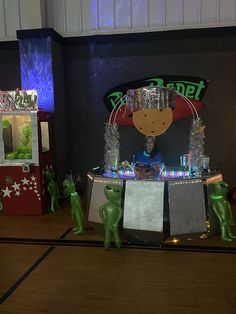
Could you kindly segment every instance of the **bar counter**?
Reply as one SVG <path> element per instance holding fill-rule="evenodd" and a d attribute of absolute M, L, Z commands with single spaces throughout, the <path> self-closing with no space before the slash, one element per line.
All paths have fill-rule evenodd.
<path fill-rule="evenodd" d="M 125 178 L 116 178 L 106 177 L 89 172 L 87 176 L 87 186 L 85 196 L 85 210 L 88 222 L 98 233 L 103 233 L 103 227 L 101 219 L 98 212 L 99 207 L 107 202 L 104 192 L 104 187 L 108 184 L 118 184 L 122 185 L 123 189 L 121 204 L 123 211 L 123 216 L 120 227 L 126 240 L 130 243 L 142 245 L 157 246 L 162 245 L 169 236 L 176 236 L 186 234 L 205 234 L 208 236 L 215 234 L 219 231 L 219 225 L 209 205 L 209 196 L 212 192 L 210 184 L 224 180 L 221 174 L 214 174 L 201 177 L 191 177 L 163 178 L 156 180 L 140 180 Z"/>

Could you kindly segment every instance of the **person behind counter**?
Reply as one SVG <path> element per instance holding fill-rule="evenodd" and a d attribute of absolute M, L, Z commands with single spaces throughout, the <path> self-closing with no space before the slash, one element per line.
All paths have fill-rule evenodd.
<path fill-rule="evenodd" d="M 152 165 L 159 164 L 159 165 L 163 163 L 163 159 L 162 155 L 157 149 L 157 145 L 155 141 L 155 137 L 151 136 L 147 136 L 145 142 L 145 148 L 141 150 L 138 151 L 134 156 L 134 162 L 137 164 Z"/>

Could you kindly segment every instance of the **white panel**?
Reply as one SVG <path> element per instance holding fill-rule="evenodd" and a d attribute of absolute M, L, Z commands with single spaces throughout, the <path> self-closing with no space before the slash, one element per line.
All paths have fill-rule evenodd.
<path fill-rule="evenodd" d="M 200 22 L 201 20 L 201 0 L 184 0 L 184 24 L 196 24 Z"/>
<path fill-rule="evenodd" d="M 91 31 L 96 31 L 97 29 L 98 24 L 97 17 L 98 10 L 97 5 L 97 0 L 82 0 L 82 4 L 81 2 L 82 8 L 82 29 L 84 32 Z"/>
<path fill-rule="evenodd" d="M 66 8 L 66 31 L 70 33 L 79 33 L 81 30 L 81 26 L 80 7 L 80 0 L 66 0 L 66 4 L 65 2 Z"/>
<path fill-rule="evenodd" d="M 19 14 L 19 9 L 18 0 L 5 0 L 5 10 L 6 26 L 6 30 L 7 36 L 12 37 L 16 37 L 16 30 L 17 30 L 21 29 L 20 25 Z"/>
<path fill-rule="evenodd" d="M 53 28 L 53 5 L 52 0 L 46 0 L 46 19 L 47 27 L 49 27 Z"/>
<path fill-rule="evenodd" d="M 220 21 L 225 22 L 235 21 L 236 19 L 236 0 L 220 0 Z"/>
<path fill-rule="evenodd" d="M 4 0 L 0 0 L 0 37 L 5 37 L 6 33 L 5 19 L 5 15 Z"/>
<path fill-rule="evenodd" d="M 99 30 L 113 29 L 114 27 L 114 0 L 98 0 L 98 26 Z"/>
<path fill-rule="evenodd" d="M 183 24 L 183 0 L 166 0 L 166 25 L 179 25 Z"/>
<path fill-rule="evenodd" d="M 131 24 L 131 19 L 130 4 L 130 0 L 115 0 L 115 27 L 118 29 L 126 28 L 130 28 Z"/>
<path fill-rule="evenodd" d="M 65 0 L 48 0 L 46 1 L 47 7 L 47 22 L 48 26 L 53 28 L 59 33 L 64 34 L 65 32 L 65 23 L 66 25 L 65 18 Z"/>
<path fill-rule="evenodd" d="M 150 231 L 163 232 L 163 219 L 164 197 L 164 182 L 159 182 L 151 181 L 147 182 L 138 180 L 139 181 L 131 180 L 126 180 L 125 198 L 124 205 L 123 225 L 124 229 L 129 229 Z"/>
<path fill-rule="evenodd" d="M 42 27 L 41 13 L 41 9 L 40 0 L 19 0 L 20 13 L 21 29 L 25 29 L 40 28 Z"/>
<path fill-rule="evenodd" d="M 47 0 L 40 0 L 41 11 L 41 15 L 42 27 L 47 27 L 46 14 L 46 5 L 45 1 Z"/>
<path fill-rule="evenodd" d="M 148 5 L 147 0 L 132 0 L 132 13 L 131 11 L 132 17 L 132 27 L 135 28 L 146 28 L 148 25 Z"/>
<path fill-rule="evenodd" d="M 54 27 L 58 32 L 62 34 L 65 33 L 65 0 L 53 0 L 53 9 L 54 23 Z"/>
<path fill-rule="evenodd" d="M 165 0 L 149 0 L 149 25 L 150 27 L 159 26 L 165 25 Z"/>
<path fill-rule="evenodd" d="M 202 0 L 202 23 L 216 23 L 219 19 L 219 0 Z"/>

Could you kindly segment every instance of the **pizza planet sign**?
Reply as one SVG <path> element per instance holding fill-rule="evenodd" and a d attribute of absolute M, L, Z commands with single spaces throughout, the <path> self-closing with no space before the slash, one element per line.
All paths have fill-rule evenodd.
<path fill-rule="evenodd" d="M 176 91 L 184 95 L 188 98 L 199 100 L 200 100 L 200 97 L 208 84 L 205 81 L 200 79 L 198 82 L 194 82 L 186 80 L 175 80 L 167 82 L 165 82 L 165 80 L 161 78 L 152 78 L 154 79 L 149 79 L 145 81 L 151 84 L 148 85 L 151 86 L 155 86 L 171 88 L 175 88 Z"/>
<path fill-rule="evenodd" d="M 133 89 L 134 97 L 134 104 L 135 100 L 139 99 L 139 105 L 135 107 L 141 109 L 132 110 L 130 106 L 132 113 L 132 122 L 133 124 L 139 132 L 145 135 L 151 135 L 156 136 L 165 132 L 173 122 L 173 110 L 179 110 L 181 103 L 181 97 L 177 96 L 175 104 L 172 106 L 164 106 L 154 108 L 142 106 L 146 102 L 142 100 L 142 96 L 146 89 L 151 90 L 168 88 L 174 90 L 178 93 L 182 94 L 196 103 L 200 101 L 204 95 L 208 84 L 206 80 L 200 78 L 192 77 L 160 76 L 162 77 L 155 77 L 127 83 L 115 87 L 107 92 L 104 97 L 104 101 L 109 112 L 115 111 L 119 108 L 115 116 L 119 117 L 119 113 L 123 114 L 120 105 L 127 105 L 129 98 L 126 93 Z"/>

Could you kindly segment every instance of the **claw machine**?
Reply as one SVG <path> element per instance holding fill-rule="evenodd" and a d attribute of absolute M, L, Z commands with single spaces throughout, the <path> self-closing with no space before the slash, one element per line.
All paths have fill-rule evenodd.
<path fill-rule="evenodd" d="M 3 210 L 3 214 L 41 215 L 48 209 L 49 198 L 45 184 L 44 173 L 45 169 L 53 167 L 52 137 L 51 132 L 51 113 L 42 111 L 38 108 L 37 103 L 38 96 L 36 90 L 31 90 L 23 91 L 18 90 L 14 91 L 0 91 L 0 188 Z"/>

